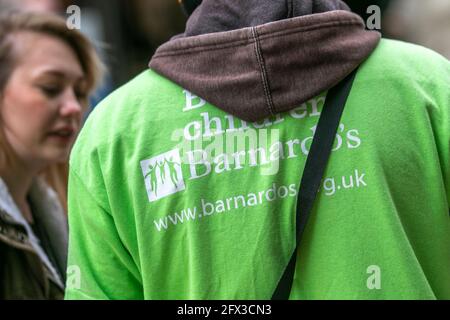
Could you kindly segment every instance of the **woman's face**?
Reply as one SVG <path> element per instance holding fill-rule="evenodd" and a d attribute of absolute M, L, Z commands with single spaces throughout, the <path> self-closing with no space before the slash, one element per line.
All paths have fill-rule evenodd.
<path fill-rule="evenodd" d="M 71 147 L 74 142 L 80 126 L 83 111 L 82 102 L 85 98 L 86 91 L 83 71 L 75 52 L 64 42 L 55 37 L 33 32 L 23 32 L 14 36 L 13 54 L 16 59 L 15 67 L 1 95 L 0 106 L 0 112 L 4 133 L 7 140 L 19 158 L 26 165 L 40 170 L 51 164 L 67 160 Z"/>

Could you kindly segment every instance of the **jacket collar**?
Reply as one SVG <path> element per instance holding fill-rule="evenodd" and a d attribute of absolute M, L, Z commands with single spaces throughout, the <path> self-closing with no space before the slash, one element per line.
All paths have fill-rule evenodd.
<path fill-rule="evenodd" d="M 34 179 L 29 196 L 34 208 L 33 215 L 41 223 L 43 227 L 50 236 L 50 250 L 54 251 L 56 261 L 64 271 L 67 257 L 67 223 L 61 206 L 55 193 L 40 179 Z M 9 223 L 19 225 L 25 229 L 31 245 L 34 250 L 42 262 L 51 273 L 56 283 L 60 288 L 64 288 L 62 276 L 58 273 L 56 268 L 50 261 L 42 246 L 40 241 L 35 234 L 29 223 L 25 220 L 12 197 L 5 182 L 0 177 L 0 209 L 7 217 Z"/>

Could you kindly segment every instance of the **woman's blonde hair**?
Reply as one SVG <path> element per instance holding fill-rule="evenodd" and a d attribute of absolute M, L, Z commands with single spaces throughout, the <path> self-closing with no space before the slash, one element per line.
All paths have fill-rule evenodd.
<path fill-rule="evenodd" d="M 72 30 L 68 28 L 64 19 L 54 14 L 14 11 L 0 14 L 0 98 L 10 77 L 14 70 L 17 57 L 14 56 L 14 35 L 21 32 L 35 32 L 56 37 L 70 46 L 75 51 L 85 75 L 88 93 L 91 93 L 99 83 L 103 70 L 103 66 L 97 54 L 95 49 L 89 40 L 77 30 Z M 68 163 L 62 163 L 50 166 L 42 175 L 57 193 L 64 208 L 67 208 L 67 185 Z M 16 157 L 10 145 L 6 140 L 2 129 L 0 126 L 0 169 L 3 169 L 13 164 Z M 87 104 L 87 100 L 83 103 Z"/>

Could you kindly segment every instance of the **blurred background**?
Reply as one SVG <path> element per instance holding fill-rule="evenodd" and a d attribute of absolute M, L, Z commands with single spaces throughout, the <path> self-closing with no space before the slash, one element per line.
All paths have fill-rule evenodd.
<path fill-rule="evenodd" d="M 157 47 L 175 35 L 183 32 L 186 18 L 176 0 L 79 0 L 75 1 L 67 0 L 0 0 L 0 11 L 10 8 L 17 8 L 27 10 L 50 11 L 68 17 L 66 10 L 70 5 L 78 5 L 81 9 L 81 31 L 88 35 L 90 39 L 94 41 L 109 71 L 105 78 L 103 86 L 97 93 L 92 103 L 94 105 L 111 91 L 120 86 L 144 70 Z M 415 43 L 428 47 L 440 53 L 450 59 L 450 0 L 343 0 L 366 21 L 372 15 L 367 13 L 367 8 L 371 5 L 378 5 L 381 10 L 381 31 L 385 37 L 397 39 Z"/>

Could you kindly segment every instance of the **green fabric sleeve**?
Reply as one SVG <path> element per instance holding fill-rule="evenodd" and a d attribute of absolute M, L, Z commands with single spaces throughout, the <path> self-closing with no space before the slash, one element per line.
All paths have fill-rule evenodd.
<path fill-rule="evenodd" d="M 94 193 L 85 186 L 77 173 L 71 168 L 69 182 L 69 209 L 70 233 L 68 267 L 79 271 L 80 281 L 75 281 L 68 276 L 68 280 L 65 299 L 143 299 L 139 272 L 129 253 L 121 241 L 115 227 L 114 219 L 93 197 Z"/>
<path fill-rule="evenodd" d="M 439 157 L 443 174 L 449 208 L 450 212 L 450 61 L 443 57 L 435 55 L 436 63 L 433 65 L 434 69 L 427 68 L 430 79 L 429 81 L 428 92 L 435 97 L 435 109 L 430 114 L 434 126 L 433 131 L 439 152 Z"/>

